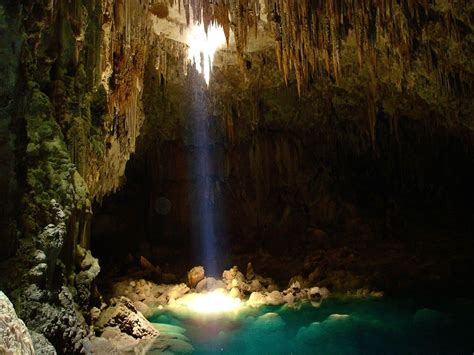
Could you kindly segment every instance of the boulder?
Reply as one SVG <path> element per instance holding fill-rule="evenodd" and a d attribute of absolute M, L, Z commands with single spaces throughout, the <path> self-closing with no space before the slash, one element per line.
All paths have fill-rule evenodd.
<path fill-rule="evenodd" d="M 131 300 L 135 305 L 135 302 L 140 302 L 149 307 L 152 308 L 162 305 L 166 305 L 184 296 L 190 290 L 188 286 L 183 283 L 175 285 L 166 285 L 162 284 L 160 285 L 141 279 L 143 280 L 127 280 L 116 283 L 112 286 L 112 296 L 116 298 L 123 296 Z"/>
<path fill-rule="evenodd" d="M 300 289 L 308 287 L 308 282 L 303 276 L 299 275 L 292 277 L 289 282 L 289 287 L 291 287 L 296 284 L 298 284 Z"/>
<path fill-rule="evenodd" d="M 202 281 L 205 277 L 205 270 L 203 266 L 197 266 L 193 268 L 187 273 L 188 280 L 188 284 L 191 288 L 195 288 L 201 280 Z"/>
<path fill-rule="evenodd" d="M 184 295 L 188 293 L 190 289 L 189 288 L 186 284 L 182 283 L 181 284 L 169 286 L 168 287 L 163 293 L 163 295 L 165 295 L 168 300 L 168 302 L 171 302 L 178 299 L 183 297 Z"/>
<path fill-rule="evenodd" d="M 329 291 L 325 288 L 314 287 L 310 289 L 309 289 L 307 293 L 307 296 L 311 303 L 313 307 L 319 308 L 323 300 L 329 296 Z"/>
<path fill-rule="evenodd" d="M 227 270 L 224 271 L 222 277 L 223 279 L 226 283 L 231 282 L 232 282 L 233 279 L 235 279 L 240 282 L 245 282 L 245 278 L 243 274 L 239 271 L 237 266 L 233 266 L 231 269 Z"/>
<path fill-rule="evenodd" d="M 278 291 L 274 291 L 269 293 L 268 293 L 265 298 L 266 304 L 270 305 L 274 305 L 274 306 L 283 304 L 286 301 L 284 301 L 282 293 L 281 293 Z"/>
<path fill-rule="evenodd" d="M 250 296 L 246 304 L 252 307 L 258 307 L 266 304 L 266 297 L 260 292 L 253 292 Z"/>
<path fill-rule="evenodd" d="M 0 354 L 15 354 L 34 355 L 35 353 L 32 340 L 29 332 L 23 321 L 19 319 L 12 304 L 3 292 L 0 291 Z"/>
<path fill-rule="evenodd" d="M 261 281 L 254 279 L 256 280 L 252 280 L 249 286 L 250 290 L 250 292 L 256 292 L 263 291 L 264 289 L 264 288 L 260 282 Z"/>
<path fill-rule="evenodd" d="M 216 280 L 215 278 L 209 277 L 200 281 L 196 287 L 196 292 L 201 293 L 199 292 L 210 291 L 208 292 L 214 291 L 218 289 L 226 289 L 226 284 L 221 280 Z"/>
<path fill-rule="evenodd" d="M 130 300 L 124 297 L 116 298 L 111 300 L 111 306 L 102 311 L 96 324 L 98 329 L 104 332 L 106 328 L 116 327 L 122 332 L 136 339 L 147 339 L 159 336 L 159 333 L 151 324 L 135 307 Z"/>
<path fill-rule="evenodd" d="M 234 298 L 240 298 L 242 297 L 241 293 L 239 289 L 235 287 L 234 289 L 233 287 L 229 293 L 230 296 Z"/>

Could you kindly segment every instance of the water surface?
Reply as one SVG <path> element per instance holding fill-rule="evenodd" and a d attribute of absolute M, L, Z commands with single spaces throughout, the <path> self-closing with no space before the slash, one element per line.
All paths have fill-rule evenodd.
<path fill-rule="evenodd" d="M 459 300 L 433 304 L 427 307 L 413 301 L 401 301 L 381 299 L 356 299 L 332 298 L 324 301 L 319 309 L 305 303 L 300 309 L 293 309 L 286 306 L 276 307 L 246 308 L 241 312 L 215 317 L 191 314 L 179 314 L 165 309 L 155 314 L 150 320 L 156 323 L 164 323 L 184 328 L 184 335 L 188 338 L 195 350 L 194 354 L 338 354 L 474 354 L 474 300 Z"/>

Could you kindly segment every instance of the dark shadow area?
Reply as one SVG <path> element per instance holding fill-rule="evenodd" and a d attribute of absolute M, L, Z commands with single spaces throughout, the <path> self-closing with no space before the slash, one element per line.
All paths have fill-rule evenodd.
<path fill-rule="evenodd" d="M 377 150 L 367 145 L 363 151 L 353 142 L 359 131 L 346 128 L 342 134 L 330 125 L 313 134 L 269 129 L 263 129 L 248 139 L 233 145 L 218 143 L 206 148 L 214 163 L 206 177 L 212 187 L 209 198 L 216 223 L 217 247 L 225 253 L 219 257 L 219 268 L 223 270 L 235 264 L 244 269 L 249 261 L 263 274 L 271 276 L 281 284 L 286 284 L 291 276 L 313 274 L 320 284 L 339 290 L 363 288 L 380 289 L 393 293 L 416 292 L 423 293 L 444 292 L 448 289 L 464 294 L 472 292 L 466 282 L 474 266 L 470 255 L 474 242 L 472 236 L 472 190 L 473 172 L 467 168 L 472 162 L 472 135 L 462 128 L 425 130 L 422 123 L 404 119 L 400 125 L 398 141 L 391 134 L 388 121 L 382 116 L 378 120 Z M 124 188 L 95 207 L 92 234 L 92 250 L 99 258 L 107 276 L 125 276 L 132 269 L 140 269 L 140 255 L 159 266 L 169 279 L 178 281 L 193 265 L 203 263 L 196 254 L 197 247 L 193 242 L 193 232 L 200 224 L 198 191 L 200 176 L 193 175 L 189 162 L 195 161 L 198 148 L 179 142 L 160 142 L 145 134 L 142 139 L 140 149 L 128 165 Z"/>

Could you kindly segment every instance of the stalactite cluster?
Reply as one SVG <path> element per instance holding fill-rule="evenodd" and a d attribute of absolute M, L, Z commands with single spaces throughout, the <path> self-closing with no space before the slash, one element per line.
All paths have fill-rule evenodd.
<path fill-rule="evenodd" d="M 473 31 L 459 20 L 463 11 L 469 10 L 467 2 L 445 1 L 445 8 L 440 8 L 441 1 L 418 0 L 396 1 L 387 0 L 345 1 L 341 0 L 321 1 L 267 0 L 266 5 L 270 12 L 280 66 L 286 81 L 291 70 L 295 73 L 299 89 L 315 74 L 329 74 L 337 81 L 341 75 L 341 43 L 353 35 L 355 39 L 360 67 L 367 65 L 375 70 L 378 58 L 384 58 L 389 62 L 393 61 L 401 67 L 405 76 L 412 69 L 415 61 L 420 61 L 423 66 L 429 70 L 439 70 L 440 80 L 449 89 L 454 89 L 454 78 L 463 74 L 441 68 L 449 56 L 448 48 L 444 48 L 430 39 L 430 33 L 438 28 L 443 29 L 445 37 L 450 40 L 459 40 Z"/>
<path fill-rule="evenodd" d="M 326 74 L 337 82 L 343 73 L 341 66 L 342 43 L 352 38 L 356 43 L 359 66 L 375 68 L 380 58 L 392 61 L 401 67 L 404 75 L 408 75 L 416 62 L 420 62 L 429 72 L 436 71 L 441 89 L 461 90 L 466 88 L 472 80 L 473 73 L 458 66 L 454 67 L 447 64 L 453 55 L 450 51 L 449 44 L 453 42 L 462 44 L 463 37 L 472 36 L 473 27 L 472 20 L 474 8 L 471 2 L 464 0 L 459 1 L 447 0 L 328 0 L 264 0 L 265 10 L 276 44 L 276 50 L 279 67 L 286 82 L 294 75 L 299 91 L 316 78 Z M 234 33 L 237 50 L 240 56 L 246 47 L 250 29 L 256 29 L 263 9 L 259 0 L 169 0 L 171 6 L 177 2 L 184 9 L 188 23 L 192 21 L 204 24 L 206 29 L 212 22 L 222 26 L 228 39 L 231 28 Z M 442 42 L 434 34 L 441 34 Z"/>

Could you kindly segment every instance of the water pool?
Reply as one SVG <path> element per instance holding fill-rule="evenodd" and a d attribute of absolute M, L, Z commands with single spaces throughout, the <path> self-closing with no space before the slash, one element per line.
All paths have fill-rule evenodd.
<path fill-rule="evenodd" d="M 330 298 L 324 301 L 320 308 L 315 308 L 309 304 L 303 304 L 300 309 L 293 309 L 286 306 L 276 307 L 245 308 L 238 312 L 217 316 L 198 315 L 190 313 L 174 312 L 166 308 L 158 311 L 150 318 L 151 322 L 169 325 L 193 346 L 195 354 L 372 354 L 474 354 L 474 300 L 459 300 L 423 307 L 418 302 L 379 299 Z"/>

